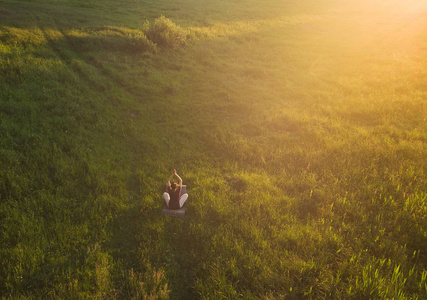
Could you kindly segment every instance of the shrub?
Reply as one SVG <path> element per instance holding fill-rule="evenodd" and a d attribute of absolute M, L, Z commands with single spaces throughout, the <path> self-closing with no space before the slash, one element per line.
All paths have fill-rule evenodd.
<path fill-rule="evenodd" d="M 160 47 L 167 48 L 175 48 L 180 47 L 186 45 L 188 39 L 188 35 L 186 31 L 169 19 L 163 16 L 159 17 L 160 18 L 155 19 L 153 24 L 150 24 L 148 20 L 145 23 L 142 30 L 146 37 Z"/>

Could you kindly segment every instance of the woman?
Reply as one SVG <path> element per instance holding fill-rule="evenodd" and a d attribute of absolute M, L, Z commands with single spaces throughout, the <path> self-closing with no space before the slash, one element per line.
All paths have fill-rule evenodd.
<path fill-rule="evenodd" d="M 174 170 L 174 172 L 170 177 L 168 180 L 167 185 L 167 191 L 163 195 L 166 202 L 167 207 L 171 209 L 177 209 L 181 208 L 184 204 L 188 197 L 187 193 L 181 195 L 182 185 L 182 180 L 178 174 L 177 175 L 176 170 Z M 174 182 L 170 182 L 170 181 L 175 174 L 179 180 L 179 185 L 178 185 Z"/>

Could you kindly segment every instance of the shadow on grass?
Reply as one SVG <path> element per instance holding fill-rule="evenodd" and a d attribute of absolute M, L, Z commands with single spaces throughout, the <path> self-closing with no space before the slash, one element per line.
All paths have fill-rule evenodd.
<path fill-rule="evenodd" d="M 128 184 L 130 190 L 134 192 L 126 209 L 109 224 L 111 235 L 108 241 L 103 244 L 103 248 L 112 256 L 116 270 L 124 274 L 132 272 L 143 274 L 161 272 L 166 277 L 161 281 L 166 283 L 169 290 L 169 298 L 174 299 L 196 299 L 200 297 L 195 293 L 195 275 L 201 262 L 200 258 L 205 249 L 199 238 L 196 238 L 195 233 L 191 230 L 194 218 L 191 214 L 192 209 L 186 210 L 190 213 L 183 218 L 179 218 L 163 215 L 162 210 L 164 206 L 162 195 L 164 188 L 161 184 L 156 191 L 159 196 L 149 195 L 156 199 L 152 202 L 141 200 L 139 189 L 140 189 L 137 173 L 133 173 Z M 132 292 L 127 291 L 123 286 L 128 280 L 124 276 L 115 276 L 113 284 L 120 295 L 125 296 Z M 147 194 L 154 194 L 154 191 L 146 191 Z"/>

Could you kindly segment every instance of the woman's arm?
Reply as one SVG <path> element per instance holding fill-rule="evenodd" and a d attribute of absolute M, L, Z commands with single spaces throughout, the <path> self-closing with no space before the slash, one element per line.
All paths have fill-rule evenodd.
<path fill-rule="evenodd" d="M 171 183 L 170 185 L 170 180 L 173 178 L 174 174 L 172 174 L 168 179 L 167 184 L 170 189 Z"/>
<path fill-rule="evenodd" d="M 174 175 L 176 175 L 179 180 L 179 186 L 182 187 L 182 180 L 180 176 L 176 173 L 176 170 L 174 170 Z"/>

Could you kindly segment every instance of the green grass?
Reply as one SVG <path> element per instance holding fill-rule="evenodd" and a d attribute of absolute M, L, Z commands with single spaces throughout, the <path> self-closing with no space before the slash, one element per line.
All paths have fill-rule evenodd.
<path fill-rule="evenodd" d="M 87 1 L 0 1 L 0 298 L 5 299 L 72 298 L 127 299 L 425 299 L 427 295 L 427 213 L 426 209 L 427 125 L 426 5 L 422 0 L 400 1 L 242 1 Z M 185 219 L 162 216 L 164 183 L 175 167 L 190 192 Z"/>

